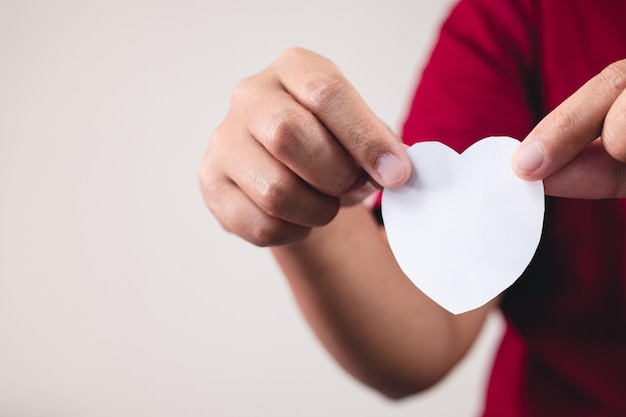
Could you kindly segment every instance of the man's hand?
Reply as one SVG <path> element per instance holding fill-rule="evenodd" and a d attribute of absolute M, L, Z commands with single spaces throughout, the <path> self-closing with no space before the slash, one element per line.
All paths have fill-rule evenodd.
<path fill-rule="evenodd" d="M 230 112 L 223 123 L 213 134 L 199 173 L 200 185 L 206 204 L 225 229 L 259 246 L 288 244 L 305 238 L 313 227 L 324 225 L 333 219 L 341 205 L 352 204 L 373 191 L 374 187 L 396 187 L 402 185 L 410 176 L 410 165 L 401 142 L 373 113 L 353 87 L 330 61 L 309 51 L 295 48 L 287 51 L 276 61 L 261 73 L 243 80 L 234 88 Z"/>
<path fill-rule="evenodd" d="M 626 197 L 626 59 L 612 64 L 588 82 L 543 119 L 531 132 L 516 151 L 513 157 L 513 169 L 522 179 L 533 180 L 544 179 L 546 193 L 555 196 L 596 199 L 619 197 Z"/>

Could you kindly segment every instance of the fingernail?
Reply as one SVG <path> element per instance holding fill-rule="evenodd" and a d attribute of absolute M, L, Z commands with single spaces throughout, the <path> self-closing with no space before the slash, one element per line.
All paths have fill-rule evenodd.
<path fill-rule="evenodd" d="M 384 183 L 383 186 L 390 185 L 394 185 L 402 181 L 405 175 L 405 165 L 400 158 L 393 154 L 389 153 L 385 153 L 378 158 L 376 165 L 376 171 Z"/>
<path fill-rule="evenodd" d="M 521 147 L 515 158 L 514 167 L 516 171 L 526 174 L 532 174 L 540 168 L 544 160 L 544 150 L 535 142 L 530 142 Z"/>

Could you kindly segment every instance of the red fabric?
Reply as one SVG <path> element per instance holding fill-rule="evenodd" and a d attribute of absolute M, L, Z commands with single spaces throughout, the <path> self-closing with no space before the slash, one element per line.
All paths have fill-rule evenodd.
<path fill-rule="evenodd" d="M 626 416 L 626 203 L 622 200 L 586 201 L 548 198 L 544 234 L 536 255 L 526 272 L 504 295 L 500 306 L 508 324 L 494 364 L 486 396 L 484 416 L 524 417 L 529 416 Z M 522 139 L 538 120 L 608 64 L 626 57 L 626 1 L 620 0 L 462 0 L 453 10 L 442 28 L 440 38 L 424 71 L 404 128 L 404 140 L 410 144 L 423 140 L 440 140 L 461 152 L 479 138 L 495 135 L 508 135 Z"/>

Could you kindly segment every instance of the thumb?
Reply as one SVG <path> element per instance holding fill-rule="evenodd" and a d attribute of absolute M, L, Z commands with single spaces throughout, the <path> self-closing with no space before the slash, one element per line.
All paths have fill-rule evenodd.
<path fill-rule="evenodd" d="M 334 126 L 335 137 L 369 176 L 372 182 L 376 185 L 383 188 L 396 188 L 401 186 L 409 179 L 411 172 L 411 163 L 406 152 L 407 146 L 379 119 L 369 110 L 369 109 L 364 107 L 361 114 L 366 114 L 370 111 L 369 117 L 360 120 L 358 129 L 352 128 L 345 129 L 343 125 Z"/>
<path fill-rule="evenodd" d="M 276 74 L 283 88 L 301 104 L 315 115 L 374 182 L 383 187 L 395 188 L 404 184 L 410 176 L 411 165 L 402 143 L 374 113 L 353 86 L 332 62 L 309 51 L 294 48 L 275 64 Z"/>
<path fill-rule="evenodd" d="M 626 101 L 626 59 L 610 65 L 586 83 L 539 122 L 514 153 L 512 164 L 517 175 L 526 180 L 537 180 L 546 178 L 558 171 L 569 163 L 589 145 L 601 136 L 608 151 L 615 157 L 625 154 L 621 140 L 612 140 L 610 128 L 613 114 L 619 113 L 619 100 Z M 607 118 L 608 113 L 617 102 L 615 108 Z"/>
<path fill-rule="evenodd" d="M 379 154 L 376 158 L 374 165 L 368 169 L 365 166 L 364 168 L 373 179 L 381 186 L 391 188 L 395 188 L 402 185 L 407 181 L 410 174 L 411 165 L 403 145 L 399 146 L 390 142 L 387 149 L 379 150 Z"/>

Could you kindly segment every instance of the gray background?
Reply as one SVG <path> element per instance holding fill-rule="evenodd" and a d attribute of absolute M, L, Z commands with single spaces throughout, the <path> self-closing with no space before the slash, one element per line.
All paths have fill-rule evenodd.
<path fill-rule="evenodd" d="M 328 356 L 308 329 L 267 250 L 256 248 L 224 232 L 205 209 L 197 188 L 196 173 L 209 136 L 228 111 L 230 90 L 237 80 L 262 69 L 290 45 L 308 47 L 334 60 L 384 121 L 398 131 L 419 71 L 451 0 L 350 1 L 114 1 L 103 2 L 65 1 L 0 1 L 0 415 L 5 416 L 383 416 L 472 416 L 479 410 L 486 373 L 502 321 L 493 315 L 472 354 L 445 382 L 425 394 L 394 404 L 351 380 Z"/>

